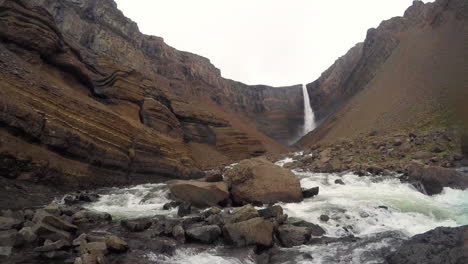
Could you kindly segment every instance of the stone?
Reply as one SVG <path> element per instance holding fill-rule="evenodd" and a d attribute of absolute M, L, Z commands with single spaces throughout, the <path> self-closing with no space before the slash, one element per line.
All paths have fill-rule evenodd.
<path fill-rule="evenodd" d="M 321 215 L 320 217 L 320 221 L 324 222 L 328 222 L 329 220 L 330 219 L 328 215 Z"/>
<path fill-rule="evenodd" d="M 60 250 L 65 248 L 69 248 L 71 245 L 69 242 L 62 239 L 59 240 L 54 242 L 50 242 L 46 241 L 43 246 L 39 247 L 37 247 L 33 250 L 36 252 L 42 252 L 55 251 Z"/>
<path fill-rule="evenodd" d="M 54 227 L 58 229 L 70 232 L 73 232 L 77 230 L 77 226 L 74 225 L 56 216 L 52 215 L 44 210 L 37 210 L 35 215 L 33 219 L 33 222 L 38 223 L 43 223 Z"/>
<path fill-rule="evenodd" d="M 207 182 L 221 182 L 223 181 L 223 177 L 222 172 L 220 169 L 214 169 L 212 170 L 206 171 L 205 174 L 206 175 L 204 179 Z"/>
<path fill-rule="evenodd" d="M 308 228 L 311 232 L 311 235 L 314 236 L 321 236 L 325 234 L 325 230 L 318 225 L 314 224 L 298 218 L 297 218 L 292 217 L 288 218 L 287 224 L 294 225 L 292 226 L 304 227 Z"/>
<path fill-rule="evenodd" d="M 0 216 L 0 230 L 6 230 L 15 229 L 19 229 L 22 225 L 22 221 L 19 220 L 11 217 L 8 217 Z"/>
<path fill-rule="evenodd" d="M 436 153 L 440 153 L 444 151 L 441 147 L 437 146 L 433 147 L 431 150 L 431 152 Z"/>
<path fill-rule="evenodd" d="M 80 242 L 87 242 L 87 234 L 84 233 L 80 235 L 72 241 L 72 245 L 74 246 L 78 246 L 82 243 Z"/>
<path fill-rule="evenodd" d="M 54 203 L 51 203 L 43 209 L 46 212 L 50 214 L 55 216 L 59 216 L 61 215 L 61 211 L 58 204 Z"/>
<path fill-rule="evenodd" d="M 422 234 L 417 235 L 402 243 L 402 245 L 389 255 L 386 259 L 388 264 L 398 264 L 402 263 L 409 264 L 428 264 L 451 263 L 468 263 L 468 225 L 452 228 L 448 227 L 440 227 Z"/>
<path fill-rule="evenodd" d="M 24 241 L 28 243 L 32 243 L 32 242 L 36 241 L 37 237 L 37 236 L 32 228 L 33 227 L 23 227 L 19 232 L 19 234 L 23 237 Z"/>
<path fill-rule="evenodd" d="M 283 247 L 289 247 L 298 246 L 307 243 L 311 237 L 311 230 L 306 227 L 297 226 L 289 225 L 283 225 L 278 228 L 278 235 L 280 242 Z"/>
<path fill-rule="evenodd" d="M 419 151 L 413 154 L 413 158 L 419 160 L 429 159 L 431 158 L 433 154 L 429 152 L 423 151 Z"/>
<path fill-rule="evenodd" d="M 223 226 L 225 223 L 224 219 L 221 215 L 217 214 L 213 215 L 211 215 L 205 219 L 205 222 L 209 225 L 214 225 Z"/>
<path fill-rule="evenodd" d="M 298 202 L 303 200 L 299 179 L 289 170 L 276 165 L 264 158 L 255 158 L 242 161 L 231 169 L 225 172 L 226 181 L 232 186 L 231 191 L 231 195 L 235 203 L 241 205 L 250 203 L 257 204 L 259 203 L 268 204 L 279 202 Z"/>
<path fill-rule="evenodd" d="M 435 167 L 425 166 L 421 164 L 416 163 L 412 163 L 408 169 L 408 177 L 410 181 L 419 182 L 423 184 L 424 188 L 428 195 L 432 195 L 441 193 L 444 187 L 448 187 L 456 189 L 461 189 L 463 190 L 468 188 L 468 178 L 467 174 L 458 171 L 454 169 Z"/>
<path fill-rule="evenodd" d="M 274 218 L 281 217 L 283 214 L 283 209 L 282 207 L 278 205 L 273 205 L 275 206 L 266 207 L 268 208 L 258 210 L 258 214 L 262 217 L 267 219 L 270 218 Z"/>
<path fill-rule="evenodd" d="M 212 207 L 202 212 L 203 217 L 208 218 L 206 217 L 210 217 L 210 216 L 219 214 L 223 211 L 218 207 Z"/>
<path fill-rule="evenodd" d="M 228 223 L 235 223 L 245 221 L 254 218 L 259 217 L 259 214 L 257 210 L 251 205 L 245 205 L 245 206 L 238 208 L 233 209 L 232 213 L 225 217 L 225 222 Z"/>
<path fill-rule="evenodd" d="M 184 203 L 180 204 L 178 210 L 177 215 L 181 217 L 183 217 L 191 214 L 192 212 L 192 208 L 191 204 L 187 202 L 182 202 Z"/>
<path fill-rule="evenodd" d="M 141 232 L 151 227 L 152 223 L 151 220 L 147 219 L 138 219 L 134 220 L 122 220 L 120 225 L 129 231 L 134 232 Z"/>
<path fill-rule="evenodd" d="M 190 239 L 201 242 L 205 243 L 210 244 L 217 240 L 221 234 L 221 230 L 219 226 L 215 225 L 208 225 L 204 226 L 195 226 L 188 229 L 186 231 L 187 238 Z"/>
<path fill-rule="evenodd" d="M 193 181 L 186 181 L 179 180 L 175 181 L 172 181 L 168 183 L 171 193 L 175 198 L 185 202 L 189 203 L 194 206 L 199 207 L 205 207 L 212 206 L 216 205 L 225 200 L 229 199 L 229 193 L 227 184 L 223 182 L 217 182 L 213 183 L 209 182 Z"/>
<path fill-rule="evenodd" d="M 340 185 L 344 185 L 346 184 L 342 181 L 344 180 L 338 179 L 337 180 L 336 179 L 334 183 Z"/>
<path fill-rule="evenodd" d="M 112 235 L 105 237 L 105 242 L 107 247 L 109 250 L 110 251 L 118 253 L 126 252 L 128 249 L 129 248 L 127 243 L 122 239 L 116 236 Z"/>
<path fill-rule="evenodd" d="M 103 212 L 98 212 L 87 210 L 81 210 L 72 215 L 73 223 L 77 224 L 84 223 L 95 223 L 108 222 L 112 221 L 112 217 L 110 214 Z"/>
<path fill-rule="evenodd" d="M 310 198 L 315 196 L 319 194 L 319 187 L 312 187 L 314 188 L 307 189 L 302 191 L 302 194 L 304 198 Z"/>
<path fill-rule="evenodd" d="M 41 223 L 37 223 L 31 228 L 34 232 L 39 238 L 48 239 L 55 241 L 62 239 L 69 240 L 71 240 L 72 236 L 69 232 L 62 230 L 59 229 L 51 225 L 49 225 L 45 223 L 39 222 Z"/>
<path fill-rule="evenodd" d="M 226 239 L 238 247 L 254 245 L 265 247 L 269 247 L 273 245 L 273 236 L 274 224 L 260 217 L 257 217 L 246 221 L 230 224 L 225 225 L 223 234 L 225 235 Z"/>
<path fill-rule="evenodd" d="M 81 254 L 85 254 L 88 253 L 94 255 L 106 255 L 108 250 L 107 246 L 105 242 L 89 242 L 91 243 L 82 242 L 80 246 L 80 250 Z"/>
<path fill-rule="evenodd" d="M 172 235 L 177 241 L 181 243 L 185 243 L 186 238 L 185 237 L 185 231 L 182 225 L 178 225 L 173 228 Z"/>

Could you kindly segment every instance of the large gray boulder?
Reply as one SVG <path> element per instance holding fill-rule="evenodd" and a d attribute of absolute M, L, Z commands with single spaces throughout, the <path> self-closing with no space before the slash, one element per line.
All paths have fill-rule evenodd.
<path fill-rule="evenodd" d="M 205 226 L 194 226 L 186 230 L 186 234 L 188 238 L 201 242 L 209 244 L 212 243 L 218 239 L 221 234 L 221 230 L 219 226 L 215 225 L 207 225 Z"/>
<path fill-rule="evenodd" d="M 289 247 L 298 246 L 306 243 L 310 240 L 311 236 L 311 231 L 309 228 L 305 227 L 289 225 L 283 225 L 279 227 L 277 232 L 280 242 L 283 247 Z"/>
<path fill-rule="evenodd" d="M 168 183 L 171 193 L 175 198 L 180 200 L 191 204 L 197 207 L 207 207 L 216 205 L 223 201 L 227 200 L 229 197 L 229 193 L 227 184 L 223 182 L 206 182 L 190 180 L 176 180 Z"/>
<path fill-rule="evenodd" d="M 276 165 L 272 163 L 264 158 L 260 157 L 241 161 L 238 165 L 225 173 L 225 180 L 232 186 L 231 193 L 234 202 L 238 204 L 259 203 L 267 204 L 279 202 L 299 202 L 303 200 L 299 179 L 289 170 Z"/>

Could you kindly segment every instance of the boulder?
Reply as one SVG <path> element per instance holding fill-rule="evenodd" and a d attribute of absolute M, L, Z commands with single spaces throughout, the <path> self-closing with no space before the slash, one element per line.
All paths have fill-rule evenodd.
<path fill-rule="evenodd" d="M 112 217 L 110 214 L 103 212 L 98 212 L 87 210 L 81 210 L 72 215 L 73 222 L 74 224 L 87 223 L 95 223 L 108 222 L 112 221 Z"/>
<path fill-rule="evenodd" d="M 190 228 L 186 230 L 186 234 L 188 238 L 205 243 L 210 244 L 217 240 L 218 238 L 221 234 L 221 229 L 216 225 L 208 225 L 206 226 L 195 226 Z"/>
<path fill-rule="evenodd" d="M 61 239 L 60 240 L 53 242 L 48 240 L 46 241 L 45 242 L 43 246 L 37 247 L 33 250 L 36 252 L 45 252 L 61 250 L 62 249 L 71 247 L 71 243 L 65 240 Z"/>
<path fill-rule="evenodd" d="M 338 179 L 337 180 L 336 179 L 334 183 L 340 185 L 344 185 L 346 184 L 342 181 L 344 180 Z"/>
<path fill-rule="evenodd" d="M 214 169 L 205 172 L 206 176 L 204 178 L 205 181 L 208 182 L 221 182 L 223 181 L 223 177 L 222 172 L 220 169 Z"/>
<path fill-rule="evenodd" d="M 215 183 L 190 180 L 186 181 L 182 180 L 168 182 L 171 193 L 175 198 L 189 203 L 197 207 L 202 207 L 213 206 L 229 198 L 229 193 L 227 184 L 223 182 L 213 182 Z"/>
<path fill-rule="evenodd" d="M 279 217 L 283 215 L 283 209 L 281 206 L 277 205 L 273 206 L 271 206 L 264 209 L 258 210 L 259 215 L 264 218 L 268 219 L 269 218 L 275 218 Z"/>
<path fill-rule="evenodd" d="M 273 236 L 274 224 L 260 217 L 258 217 L 245 221 L 231 224 L 227 224 L 224 228 L 224 234 L 227 240 L 231 242 L 236 246 L 241 247 L 251 245 L 256 245 L 260 246 L 269 247 L 273 245 Z"/>
<path fill-rule="evenodd" d="M 9 217 L 0 216 L 0 230 L 7 230 L 14 229 L 18 229 L 21 227 L 22 223 L 23 222 L 15 218 Z"/>
<path fill-rule="evenodd" d="M 409 264 L 428 264 L 451 263 L 461 264 L 464 263 L 468 263 L 468 225 L 454 228 L 444 227 L 440 227 L 422 234 L 417 235 L 402 244 L 401 247 L 389 255 L 386 259 L 389 264 L 398 264 L 402 263 Z"/>
<path fill-rule="evenodd" d="M 287 225 L 283 225 L 278 228 L 277 234 L 278 232 L 278 237 L 282 246 L 285 247 L 289 247 L 298 246 L 307 243 L 311 237 L 311 231 L 309 228 L 300 226 Z"/>
<path fill-rule="evenodd" d="M 181 202 L 177 201 L 174 201 L 167 203 L 163 205 L 163 210 L 169 210 L 173 208 L 175 208 L 181 205 Z"/>
<path fill-rule="evenodd" d="M 151 227 L 152 223 L 151 220 L 147 219 L 139 219 L 135 220 L 122 220 L 121 222 L 121 226 L 131 232 L 141 232 Z"/>
<path fill-rule="evenodd" d="M 468 175 L 464 173 L 458 171 L 454 169 L 450 169 L 446 168 L 425 166 L 421 164 L 417 163 L 412 163 L 408 169 L 408 177 L 410 181 L 414 181 L 422 183 L 428 195 L 432 195 L 441 193 L 444 187 L 448 187 L 456 189 L 468 189 Z"/>
<path fill-rule="evenodd" d="M 186 202 L 185 202 L 181 204 L 180 203 L 178 210 L 177 215 L 181 217 L 183 217 L 191 214 L 192 212 L 192 207 L 190 203 Z"/>
<path fill-rule="evenodd" d="M 235 223 L 245 221 L 254 218 L 259 217 L 259 214 L 257 210 L 251 205 L 246 205 L 244 206 L 239 208 L 235 208 L 229 216 L 228 214 L 225 218 L 225 222 L 228 223 Z"/>
<path fill-rule="evenodd" d="M 419 151 L 413 154 L 413 156 L 414 159 L 422 160 L 431 158 L 433 155 L 432 153 L 424 151 Z"/>
<path fill-rule="evenodd" d="M 56 216 L 52 215 L 44 210 L 37 210 L 35 215 L 33 219 L 33 222 L 38 223 L 43 223 L 54 227 L 60 230 L 62 230 L 70 232 L 74 232 L 77 230 L 77 226 L 74 225 Z"/>
<path fill-rule="evenodd" d="M 21 235 L 25 242 L 30 243 L 34 242 L 37 238 L 37 236 L 34 232 L 32 228 L 33 227 L 23 227 L 19 232 L 20 236 Z"/>
<path fill-rule="evenodd" d="M 173 228 L 172 235 L 177 241 L 181 243 L 185 243 L 186 238 L 185 237 L 185 231 L 182 225 L 178 225 Z"/>
<path fill-rule="evenodd" d="M 106 255 L 108 250 L 107 245 L 105 242 L 89 242 L 91 243 L 82 242 L 80 246 L 80 253 L 83 254 L 90 253 L 88 254 L 97 255 Z"/>
<path fill-rule="evenodd" d="M 321 236 L 325 234 L 325 230 L 318 225 L 314 224 L 298 218 L 297 218 L 292 217 L 288 219 L 287 224 L 300 227 L 305 227 L 309 229 L 311 233 L 309 233 L 313 236 Z"/>
<path fill-rule="evenodd" d="M 59 240 L 61 239 L 69 240 L 73 239 L 71 233 L 63 230 L 61 230 L 51 225 L 49 225 L 45 223 L 40 222 L 40 223 L 35 224 L 32 228 L 34 232 L 39 238 L 48 239 L 52 240 L 53 241 Z"/>
<path fill-rule="evenodd" d="M 0 257 L 6 257 L 6 258 L 10 257 L 10 256 L 12 252 L 13 247 L 9 246 L 5 247 L 6 246 L 0 246 Z"/>
<path fill-rule="evenodd" d="M 119 253 L 124 252 L 128 250 L 128 245 L 125 241 L 118 237 L 113 235 L 112 235 L 105 237 L 105 242 L 108 249 L 113 252 Z"/>
<path fill-rule="evenodd" d="M 302 194 L 304 198 L 310 198 L 315 196 L 319 194 L 319 187 L 313 187 L 313 188 L 302 190 Z"/>
<path fill-rule="evenodd" d="M 279 202 L 298 202 L 302 200 L 302 194 L 299 179 L 289 170 L 276 165 L 264 158 L 260 157 L 241 161 L 238 165 L 225 173 L 225 177 L 232 187 L 231 194 L 234 202 L 238 204 L 259 203 L 267 204 Z"/>

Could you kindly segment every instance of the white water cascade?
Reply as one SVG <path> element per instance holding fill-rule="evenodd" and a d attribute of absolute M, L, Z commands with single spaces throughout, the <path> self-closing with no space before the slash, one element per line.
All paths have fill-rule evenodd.
<path fill-rule="evenodd" d="M 307 88 L 305 84 L 303 86 L 304 107 L 304 120 L 303 133 L 301 134 L 305 135 L 310 132 L 316 128 L 315 119 L 314 113 L 311 106 Z"/>

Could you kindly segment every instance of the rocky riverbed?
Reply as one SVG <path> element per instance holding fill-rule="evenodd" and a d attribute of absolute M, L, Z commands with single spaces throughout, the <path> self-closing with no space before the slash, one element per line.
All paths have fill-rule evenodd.
<path fill-rule="evenodd" d="M 195 182 L 170 182 L 166 184 L 149 184 L 120 188 L 108 188 L 90 192 L 78 192 L 60 196 L 49 206 L 33 210 L 3 211 L 0 218 L 2 242 L 1 249 L 2 261 L 6 263 L 392 263 L 442 263 L 434 260 L 449 260 L 453 263 L 465 263 L 468 228 L 468 192 L 446 187 L 438 194 L 431 196 L 422 193 L 412 184 L 400 179 L 405 177 L 401 174 L 360 176 L 354 173 L 315 173 L 303 170 L 293 170 L 294 175 L 301 189 L 298 201 L 287 200 L 292 196 L 280 195 L 269 195 L 261 188 L 255 189 L 255 196 L 249 197 L 247 192 L 238 186 L 246 182 L 255 187 L 255 176 L 274 169 L 283 173 L 290 172 L 260 159 L 242 163 L 221 175 L 217 172 L 210 172 L 205 179 Z M 213 204 L 188 203 L 189 199 L 197 199 L 201 197 L 223 197 L 223 190 L 227 191 L 226 199 Z M 302 158 L 299 152 L 288 159 L 276 163 L 280 165 Z M 265 166 L 264 170 L 248 170 L 250 164 Z M 180 187 L 186 195 L 181 199 L 177 192 Z M 265 197 L 269 199 L 269 203 L 259 202 Z M 287 193 L 294 192 L 293 186 Z M 446 227 L 429 231 L 440 226 Z M 199 191 L 205 195 L 196 195 Z M 279 201 L 273 203 L 273 197 Z M 233 197 L 233 190 L 238 191 Z"/>

